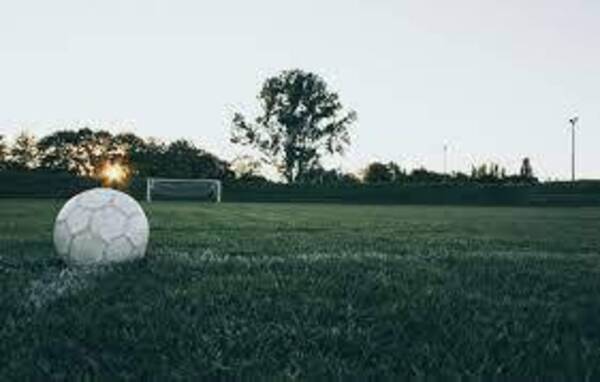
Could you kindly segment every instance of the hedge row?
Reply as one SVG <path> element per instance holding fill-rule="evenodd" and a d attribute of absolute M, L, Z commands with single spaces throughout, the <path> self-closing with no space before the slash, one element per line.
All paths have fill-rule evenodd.
<path fill-rule="evenodd" d="M 98 182 L 88 179 L 80 178 L 68 173 L 43 171 L 40 170 L 36 171 L 25 172 L 13 171 L 0 171 L 0 197 L 5 198 L 49 198 L 66 199 L 82 191 L 90 188 L 99 186 Z"/>
<path fill-rule="evenodd" d="M 339 187 L 302 187 L 279 185 L 265 187 L 237 186 L 223 187 L 223 201 L 248 202 L 320 202 L 378 204 L 411 204 L 456 205 L 557 206 L 600 206 L 600 184 L 581 187 L 568 184 L 558 185 L 483 185 L 473 184 L 451 185 L 447 184 L 431 185 L 396 185 L 366 185 Z"/>
<path fill-rule="evenodd" d="M 530 185 L 470 184 L 402 184 L 305 186 L 299 185 L 231 183 L 224 184 L 222 199 L 226 202 L 316 202 L 343 203 L 384 204 L 506 205 L 528 206 L 600 206 L 600 182 L 590 181 L 573 183 L 559 182 Z M 98 186 L 97 182 L 79 178 L 69 174 L 38 171 L 24 173 L 0 171 L 0 197 L 9 198 L 67 198 L 89 188 Z M 145 198 L 145 179 L 135 179 L 129 186 L 127 191 L 139 200 Z"/>

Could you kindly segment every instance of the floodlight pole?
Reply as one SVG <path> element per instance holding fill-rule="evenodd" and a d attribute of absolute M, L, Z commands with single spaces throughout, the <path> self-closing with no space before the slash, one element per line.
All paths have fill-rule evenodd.
<path fill-rule="evenodd" d="M 574 117 L 570 119 L 569 120 L 569 121 L 571 125 L 571 150 L 572 148 L 571 157 L 571 181 L 575 183 L 575 147 L 576 149 L 575 142 L 575 133 L 576 125 L 578 121 L 578 117 Z"/>
<path fill-rule="evenodd" d="M 443 170 L 444 174 L 447 174 L 447 151 L 448 149 L 447 144 L 444 144 L 444 148 L 443 146 L 444 152 L 444 157 Z"/>

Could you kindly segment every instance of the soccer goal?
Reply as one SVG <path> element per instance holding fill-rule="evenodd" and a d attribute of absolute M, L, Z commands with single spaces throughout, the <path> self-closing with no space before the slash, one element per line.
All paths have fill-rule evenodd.
<path fill-rule="evenodd" d="M 213 179 L 177 179 L 155 178 L 147 178 L 146 201 L 151 202 L 157 200 L 186 200 L 205 201 L 220 202 L 221 198 L 222 188 L 221 181 Z"/>

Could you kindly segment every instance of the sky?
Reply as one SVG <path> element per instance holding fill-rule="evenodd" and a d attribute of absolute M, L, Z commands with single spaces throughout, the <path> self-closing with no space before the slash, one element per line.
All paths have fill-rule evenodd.
<path fill-rule="evenodd" d="M 106 0 L 0 1 L 0 6 L 0 133 L 12 137 L 23 130 L 40 136 L 56 129 L 89 126 L 117 132 L 127 131 L 168 140 L 184 137 L 228 160 L 245 151 L 229 143 L 231 118 L 237 110 L 251 117 L 258 111 L 256 97 L 263 81 L 285 69 L 299 68 L 319 74 L 340 97 L 345 106 L 358 112 L 358 120 L 352 127 L 353 144 L 345 157 L 327 160 L 327 166 L 355 172 L 371 161 L 394 161 L 408 169 L 422 166 L 442 172 L 447 144 L 447 171 L 469 171 L 471 165 L 493 161 L 516 173 L 523 157 L 530 157 L 535 173 L 543 179 L 567 179 L 570 175 L 570 136 L 568 119 L 576 114 L 581 118 L 577 130 L 577 177 L 600 179 L 600 0 L 300 0 L 226 0 L 214 1 L 168 0 Z"/>

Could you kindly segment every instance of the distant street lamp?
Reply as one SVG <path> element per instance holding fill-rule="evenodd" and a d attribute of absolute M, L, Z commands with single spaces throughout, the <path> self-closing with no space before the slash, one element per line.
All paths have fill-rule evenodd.
<path fill-rule="evenodd" d="M 578 123 L 579 117 L 577 116 L 572 117 L 574 118 L 569 119 L 569 121 L 571 125 L 572 146 L 571 171 L 571 178 L 572 182 L 575 182 L 575 136 L 576 124 Z"/>
<path fill-rule="evenodd" d="M 444 155 L 443 160 L 444 158 L 443 167 L 443 173 L 446 174 L 447 174 L 447 156 L 448 146 L 446 142 L 443 147 L 444 153 Z"/>

